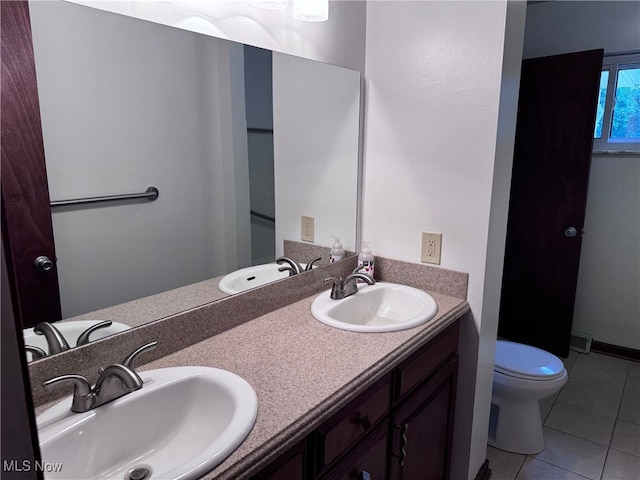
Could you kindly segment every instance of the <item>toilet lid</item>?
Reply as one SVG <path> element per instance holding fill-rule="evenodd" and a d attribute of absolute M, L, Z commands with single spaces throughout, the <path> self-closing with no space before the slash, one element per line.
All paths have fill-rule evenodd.
<path fill-rule="evenodd" d="M 495 370 L 501 373 L 512 376 L 537 380 L 549 380 L 557 378 L 563 375 L 564 371 L 564 365 L 561 360 L 554 355 L 538 348 L 522 344 L 511 342 L 498 340 L 496 345 L 495 362 Z"/>

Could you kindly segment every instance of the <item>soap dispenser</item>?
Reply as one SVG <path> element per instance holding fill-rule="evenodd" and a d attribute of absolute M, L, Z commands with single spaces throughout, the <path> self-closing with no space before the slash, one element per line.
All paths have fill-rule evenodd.
<path fill-rule="evenodd" d="M 340 236 L 334 236 L 334 243 L 330 251 L 330 264 L 343 259 L 345 255 L 345 251 L 340 241 Z"/>
<path fill-rule="evenodd" d="M 370 248 L 370 242 L 364 242 L 360 253 L 358 256 L 358 271 L 367 275 L 372 279 L 374 279 L 374 267 L 375 261 L 374 257 Z"/>

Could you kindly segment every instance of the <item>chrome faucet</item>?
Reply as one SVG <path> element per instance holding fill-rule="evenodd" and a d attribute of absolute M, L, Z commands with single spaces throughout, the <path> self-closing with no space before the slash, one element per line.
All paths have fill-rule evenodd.
<path fill-rule="evenodd" d="M 322 259 L 322 257 L 317 257 L 308 262 L 304 268 L 297 262 L 288 257 L 279 257 L 276 261 L 277 264 L 281 265 L 286 262 L 287 266 L 284 266 L 278 269 L 279 272 L 289 271 L 289 277 L 303 272 L 309 271 L 313 268 L 313 264 L 318 261 Z"/>
<path fill-rule="evenodd" d="M 52 324 L 48 322 L 41 322 L 33 328 L 34 332 L 38 335 L 42 335 L 45 337 L 48 347 L 48 351 L 49 355 L 55 354 L 69 349 L 70 348 L 66 340 L 59 330 Z"/>
<path fill-rule="evenodd" d="M 352 295 L 358 292 L 357 281 L 359 279 L 364 281 L 369 285 L 375 285 L 375 280 L 367 275 L 359 272 L 358 273 L 359 267 L 355 272 L 348 276 L 344 279 L 336 277 L 331 277 L 324 279 L 324 282 L 333 282 L 330 298 L 336 300 L 342 299 Z"/>
<path fill-rule="evenodd" d="M 90 341 L 89 336 L 95 331 L 100 329 L 107 328 L 112 325 L 112 321 L 108 320 L 96 324 L 88 328 L 80 334 L 76 342 L 76 346 L 81 346 L 89 343 Z"/>
<path fill-rule="evenodd" d="M 71 410 L 79 414 L 96 408 L 143 387 L 143 381 L 135 371 L 134 362 L 140 354 L 156 348 L 158 342 L 152 342 L 141 347 L 125 358 L 122 364 L 112 364 L 100 370 L 100 375 L 94 387 L 84 376 L 72 374 L 59 376 L 44 382 L 43 385 L 47 388 L 60 383 L 69 382 L 74 383 L 74 392 Z"/>
<path fill-rule="evenodd" d="M 52 323 L 46 322 L 41 322 L 33 328 L 35 334 L 44 336 L 48 347 L 48 355 L 52 355 L 58 353 L 68 350 L 70 347 L 67 341 L 63 335 Z M 98 329 L 106 328 L 112 325 L 112 321 L 106 320 L 90 327 L 80 334 L 76 342 L 76 346 L 81 346 L 90 342 L 89 336 Z M 47 356 L 47 353 L 37 347 L 27 346 L 26 350 L 31 352 L 33 360 Z"/>
<path fill-rule="evenodd" d="M 308 262 L 305 268 L 305 271 L 309 271 L 313 269 L 313 264 L 316 262 L 321 260 L 323 258 L 321 257 L 317 257 Z"/>

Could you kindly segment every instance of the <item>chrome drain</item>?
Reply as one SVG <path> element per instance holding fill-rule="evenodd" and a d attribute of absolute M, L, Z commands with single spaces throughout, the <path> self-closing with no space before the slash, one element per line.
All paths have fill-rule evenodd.
<path fill-rule="evenodd" d="M 152 474 L 151 469 L 144 467 L 140 467 L 132 470 L 124 476 L 125 480 L 146 480 L 150 478 Z"/>

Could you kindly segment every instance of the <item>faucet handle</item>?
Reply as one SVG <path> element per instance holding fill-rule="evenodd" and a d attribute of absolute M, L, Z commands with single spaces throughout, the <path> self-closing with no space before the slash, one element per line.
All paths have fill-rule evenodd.
<path fill-rule="evenodd" d="M 289 272 L 289 276 L 292 276 L 296 274 L 296 272 L 293 268 L 289 266 L 287 266 L 278 268 L 279 273 L 280 272 L 284 272 L 287 271 Z"/>
<path fill-rule="evenodd" d="M 364 274 L 365 273 L 355 272 L 357 273 L 353 273 L 344 279 L 344 282 L 343 282 L 345 286 L 349 283 L 353 282 L 355 284 L 357 280 L 361 280 L 365 282 L 369 285 L 373 285 L 376 283 L 375 279 L 374 279 L 368 275 Z"/>
<path fill-rule="evenodd" d="M 81 346 L 90 343 L 89 337 L 92 333 L 99 329 L 106 328 L 112 325 L 112 320 L 107 320 L 96 324 L 88 328 L 80 334 L 76 342 L 76 346 Z"/>
<path fill-rule="evenodd" d="M 307 264 L 304 270 L 304 271 L 308 271 L 312 270 L 313 266 L 314 263 L 318 261 L 322 260 L 322 257 L 317 257 L 308 262 Z"/>
<path fill-rule="evenodd" d="M 63 375 L 44 382 L 43 386 L 47 388 L 60 383 L 67 382 L 72 382 L 74 385 L 74 391 L 71 408 L 71 411 L 78 413 L 84 412 L 91 409 L 95 404 L 96 398 L 90 382 L 86 378 L 80 375 L 71 374 L 67 375 Z"/>
<path fill-rule="evenodd" d="M 25 345 L 25 348 L 26 352 L 31 353 L 31 361 L 34 361 L 43 358 L 47 356 L 46 352 L 42 349 L 41 348 L 29 345 Z"/>
<path fill-rule="evenodd" d="M 291 268 L 294 273 L 292 274 L 297 274 L 302 272 L 303 270 L 299 263 L 295 261 L 288 257 L 282 257 L 276 258 L 276 263 L 280 265 L 284 263 L 287 263 Z"/>
<path fill-rule="evenodd" d="M 41 322 L 32 329 L 38 335 L 44 335 L 48 345 L 50 355 L 62 352 L 70 348 L 66 340 L 59 330 L 55 326 L 48 322 Z"/>
<path fill-rule="evenodd" d="M 139 348 L 126 357 L 122 362 L 122 365 L 126 367 L 135 373 L 135 362 L 140 355 L 148 351 L 150 351 L 156 348 L 159 342 L 155 341 L 147 344 Z"/>
<path fill-rule="evenodd" d="M 49 388 L 54 385 L 67 382 L 70 382 L 74 384 L 74 398 L 81 398 L 88 397 L 92 391 L 92 387 L 89 381 L 84 377 L 80 375 L 72 374 L 65 375 L 59 376 L 43 382 L 43 387 Z"/>

